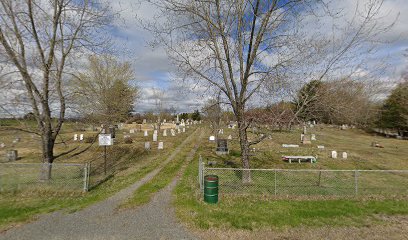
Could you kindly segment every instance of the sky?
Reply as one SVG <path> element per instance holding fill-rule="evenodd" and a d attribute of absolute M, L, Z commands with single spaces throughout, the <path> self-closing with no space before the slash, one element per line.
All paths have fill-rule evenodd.
<path fill-rule="evenodd" d="M 204 91 L 202 86 L 198 86 L 183 82 L 176 75 L 176 68 L 168 58 L 165 50 L 159 46 L 151 47 L 150 43 L 153 39 L 152 35 L 141 27 L 140 20 L 147 21 L 155 19 L 158 13 L 157 9 L 144 1 L 136 0 L 120 0 L 110 1 L 106 0 L 114 13 L 118 13 L 118 17 L 113 20 L 108 32 L 112 40 L 114 52 L 121 61 L 128 61 L 132 64 L 135 74 L 135 80 L 131 82 L 141 89 L 140 98 L 135 106 L 135 112 L 142 113 L 155 110 L 156 97 L 154 92 L 161 92 L 162 108 L 175 108 L 177 112 L 191 112 L 197 109 L 201 109 L 206 100 L 213 96 Z M 408 69 L 408 57 L 404 57 L 404 53 L 408 54 L 408 7 L 408 0 L 384 0 L 381 10 L 381 22 L 387 24 L 396 22 L 391 30 L 380 36 L 380 40 L 387 42 L 374 54 L 374 59 L 383 59 L 387 56 L 387 62 L 390 66 L 378 77 L 385 81 L 392 82 L 400 78 L 402 72 Z M 364 8 L 364 3 L 368 1 L 381 1 L 379 0 L 331 0 L 331 7 L 337 10 L 341 9 L 346 18 L 350 18 L 356 6 L 356 1 L 360 3 L 360 8 Z M 310 24 L 305 31 L 315 32 L 314 25 Z M 80 65 L 86 62 L 86 59 L 82 59 Z M 325 29 L 318 29 L 324 33 Z M 363 69 L 359 73 L 366 73 Z M 0 97 L 7 98 L 6 94 Z M 274 56 L 270 56 L 271 62 Z"/>
<path fill-rule="evenodd" d="M 163 100 L 163 107 L 175 107 L 178 112 L 186 112 L 201 108 L 202 104 L 209 96 L 204 97 L 199 94 L 200 90 L 187 85 L 175 78 L 175 68 L 167 57 L 165 50 L 160 47 L 154 49 L 148 45 L 152 38 L 151 34 L 141 28 L 138 19 L 147 20 L 151 20 L 155 15 L 157 10 L 153 7 L 145 3 L 141 4 L 133 0 L 119 0 L 110 2 L 113 11 L 119 12 L 120 17 L 114 21 L 115 25 L 110 32 L 123 60 L 129 61 L 133 64 L 136 77 L 136 83 L 141 89 L 141 97 L 135 108 L 136 112 L 145 112 L 154 109 L 154 91 L 162 90 Z M 396 19 L 395 24 L 391 30 L 381 37 L 386 41 L 391 41 L 380 48 L 375 57 L 382 58 L 387 56 L 390 64 L 385 75 L 381 77 L 391 81 L 398 78 L 403 70 L 407 68 L 408 64 L 407 59 L 404 55 L 404 51 L 408 48 L 408 0 L 385 0 L 382 9 L 382 17 L 381 21 L 385 23 L 391 23 Z M 340 1 L 334 1 L 334 7 L 345 10 L 344 12 L 351 12 L 355 7 L 356 0 L 344 0 Z"/>

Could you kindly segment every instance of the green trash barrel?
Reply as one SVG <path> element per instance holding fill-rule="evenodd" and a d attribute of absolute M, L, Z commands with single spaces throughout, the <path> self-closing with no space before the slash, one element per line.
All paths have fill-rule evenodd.
<path fill-rule="evenodd" d="M 214 175 L 206 175 L 204 178 L 204 200 L 205 202 L 214 204 L 218 202 L 218 180 L 218 176 Z"/>

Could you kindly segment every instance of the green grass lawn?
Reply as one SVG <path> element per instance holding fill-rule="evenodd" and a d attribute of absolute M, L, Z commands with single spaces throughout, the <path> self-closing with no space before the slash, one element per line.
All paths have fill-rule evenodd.
<path fill-rule="evenodd" d="M 50 212 L 61 209 L 71 212 L 75 211 L 104 199 L 110 196 L 144 177 L 148 173 L 158 167 L 167 157 L 189 134 L 180 134 L 174 137 L 161 138 L 165 144 L 165 150 L 157 150 L 157 146 L 153 144 L 151 152 L 142 150 L 145 141 L 150 139 L 146 139 L 142 136 L 134 137 L 134 144 L 124 144 L 122 141 L 123 137 L 123 133 L 118 133 L 117 136 L 118 141 L 116 146 L 110 150 L 110 155 L 118 166 L 117 171 L 109 178 L 105 181 L 91 189 L 89 193 L 81 193 L 82 188 L 78 191 L 50 188 L 26 189 L 22 189 L 15 191 L 3 192 L 0 196 L 0 230 L 15 224 L 26 221 L 38 214 Z M 76 156 L 74 159 L 60 160 L 56 162 L 85 162 L 97 156 L 100 156 L 101 150 L 95 146 L 82 155 Z M 25 134 L 22 139 L 23 144 L 19 145 L 23 151 L 29 151 L 36 148 L 36 144 L 31 144 L 27 142 L 24 146 L 25 138 L 31 138 Z M 73 134 L 68 127 L 68 132 L 65 138 Z M 97 163 L 102 163 L 104 159 L 100 159 Z M 28 159 L 22 159 L 20 162 L 28 161 Z M 13 133 L 6 131 L 5 135 Z M 191 127 L 189 132 L 195 131 Z M 35 159 L 34 162 L 39 161 L 39 159 Z M 139 135 L 143 134 L 139 132 Z"/>
<path fill-rule="evenodd" d="M 404 215 L 408 214 L 408 201 L 404 199 L 366 199 L 353 197 L 349 198 L 329 199 L 297 199 L 293 198 L 276 199 L 258 194 L 250 195 L 240 195 L 220 194 L 220 198 L 219 203 L 214 205 L 205 203 L 202 198 L 197 181 L 198 170 L 197 168 L 198 162 L 196 161 L 189 164 L 183 177 L 174 192 L 174 203 L 178 217 L 194 227 L 203 229 L 214 228 L 251 229 L 249 230 L 305 226 L 363 226 L 368 223 L 376 223 L 381 224 L 381 220 L 376 217 L 379 215 Z"/>
<path fill-rule="evenodd" d="M 320 187 L 318 182 L 320 169 L 408 169 L 408 141 L 373 136 L 357 129 L 342 130 L 323 126 L 309 129 L 309 133 L 316 134 L 317 140 L 303 147 L 300 143 L 300 129 L 289 132 L 274 132 L 272 138 L 254 146 L 256 150 L 251 159 L 251 168 L 282 169 L 305 169 L 318 170 L 314 172 L 306 172 L 301 176 L 283 171 L 277 172 L 278 196 L 274 196 L 274 173 L 268 174 L 254 172 L 252 176 L 253 184 L 243 185 L 240 171 L 209 170 L 205 174 L 216 174 L 220 176 L 219 203 L 214 205 L 205 203 L 197 181 L 198 171 L 198 156 L 189 164 L 183 177 L 174 191 L 174 203 L 178 217 L 188 224 L 200 229 L 216 228 L 225 229 L 277 229 L 302 226 L 350 226 L 361 227 L 367 224 L 382 224 L 381 215 L 408 215 L 407 174 L 393 173 L 385 174 L 360 172 L 359 177 L 359 196 L 354 196 L 354 172 L 322 173 Z M 235 140 L 230 141 L 230 155 L 219 156 L 215 154 L 215 142 L 202 141 L 198 154 L 202 154 L 204 162 L 216 160 L 218 168 L 240 168 L 240 154 L 236 130 L 224 129 L 225 138 L 231 134 Z M 318 155 L 318 163 L 289 164 L 281 160 L 281 155 Z M 349 159 L 330 159 L 329 154 L 330 150 L 345 151 L 349 153 Z M 301 145 L 298 149 L 281 148 L 283 143 Z M 380 142 L 385 148 L 371 148 L 372 141 Z M 318 150 L 316 145 L 325 145 L 325 151 Z M 250 139 L 255 137 L 250 133 Z"/>

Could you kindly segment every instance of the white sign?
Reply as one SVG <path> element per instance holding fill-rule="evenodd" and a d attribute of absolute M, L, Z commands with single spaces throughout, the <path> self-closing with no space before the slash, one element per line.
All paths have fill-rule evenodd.
<path fill-rule="evenodd" d="M 113 142 L 110 134 L 99 134 L 99 146 L 108 146 L 113 145 Z"/>

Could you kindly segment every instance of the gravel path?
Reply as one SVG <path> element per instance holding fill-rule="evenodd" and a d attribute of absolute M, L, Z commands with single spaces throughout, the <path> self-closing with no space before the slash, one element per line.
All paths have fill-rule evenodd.
<path fill-rule="evenodd" d="M 192 149 L 186 159 L 185 163 L 177 177 L 165 188 L 156 194 L 150 203 L 135 209 L 116 211 L 115 209 L 138 188 L 150 180 L 170 161 L 180 152 L 183 147 L 193 139 L 199 130 L 197 130 L 183 141 L 158 169 L 156 169 L 148 174 L 142 179 L 134 184 L 103 201 L 77 212 L 70 214 L 60 211 L 49 214 L 43 215 L 36 221 L 19 227 L 13 228 L 0 235 L 0 239 L 36 239 L 59 240 L 67 239 L 90 240 L 100 240 L 107 239 L 111 240 L 122 239 L 195 239 L 192 235 L 183 228 L 176 220 L 174 212 L 171 206 L 171 193 L 175 186 L 187 162 L 191 161 L 197 149 L 197 145 Z"/>

